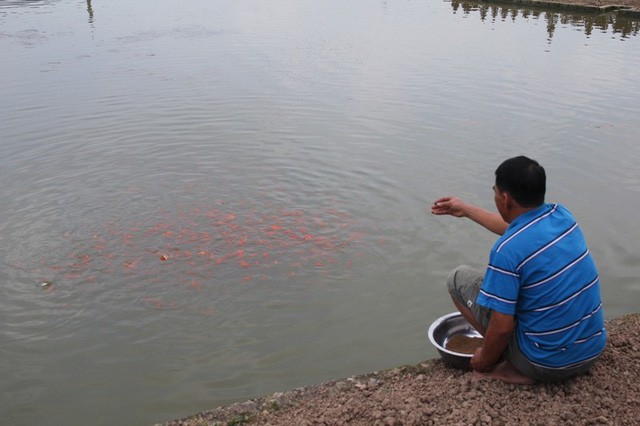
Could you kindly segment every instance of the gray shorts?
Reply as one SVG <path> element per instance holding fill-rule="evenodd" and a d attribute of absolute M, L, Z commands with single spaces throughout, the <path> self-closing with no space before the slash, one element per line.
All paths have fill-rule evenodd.
<path fill-rule="evenodd" d="M 480 325 L 487 330 L 491 316 L 491 310 L 476 303 L 483 279 L 483 274 L 478 270 L 469 266 L 463 265 L 455 269 L 448 277 L 447 284 L 450 295 L 457 302 L 468 307 Z M 552 369 L 539 366 L 530 362 L 520 350 L 514 332 L 505 351 L 504 356 L 514 367 L 522 373 L 539 381 L 558 381 L 567 379 L 584 373 L 590 368 L 594 361 L 589 361 L 569 369 Z"/>

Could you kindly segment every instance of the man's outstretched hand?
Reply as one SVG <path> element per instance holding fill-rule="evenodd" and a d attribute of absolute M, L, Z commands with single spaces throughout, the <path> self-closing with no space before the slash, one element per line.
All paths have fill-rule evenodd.
<path fill-rule="evenodd" d="M 455 217 L 463 217 L 467 215 L 468 205 L 458 197 L 447 196 L 437 199 L 431 207 L 432 214 L 439 215 L 451 215 Z"/>
<path fill-rule="evenodd" d="M 450 215 L 456 217 L 466 217 L 481 225 L 487 229 L 499 235 L 503 235 L 508 225 L 501 216 L 497 213 L 490 212 L 476 205 L 469 204 L 457 197 L 449 196 L 437 199 L 431 207 L 431 213 L 437 215 Z"/>

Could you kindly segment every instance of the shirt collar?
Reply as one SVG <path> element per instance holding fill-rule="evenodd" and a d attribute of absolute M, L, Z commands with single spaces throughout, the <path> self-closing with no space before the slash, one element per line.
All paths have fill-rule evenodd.
<path fill-rule="evenodd" d="M 551 204 L 547 203 L 543 203 L 540 207 L 526 212 L 515 218 L 511 223 L 507 229 L 508 232 L 513 229 L 518 228 L 528 223 L 535 218 L 539 216 L 551 208 Z"/>

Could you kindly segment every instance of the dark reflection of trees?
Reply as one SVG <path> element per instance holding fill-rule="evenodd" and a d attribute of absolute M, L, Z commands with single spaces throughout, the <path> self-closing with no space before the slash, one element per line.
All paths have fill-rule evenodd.
<path fill-rule="evenodd" d="M 89 17 L 89 23 L 93 23 L 94 19 L 94 15 L 92 6 L 91 1 L 92 0 L 87 0 L 87 10 Z"/>
<path fill-rule="evenodd" d="M 634 19 L 628 16 L 622 16 L 615 13 L 581 12 L 564 11 L 547 7 L 527 5 L 515 5 L 511 3 L 488 2 L 482 1 L 468 1 L 452 0 L 451 4 L 455 14 L 460 10 L 466 15 L 477 13 L 483 22 L 489 18 L 493 21 L 500 20 L 505 21 L 510 17 L 514 23 L 519 16 L 526 19 L 545 19 L 549 41 L 552 37 L 558 24 L 575 26 L 583 28 L 586 35 L 590 36 L 594 30 L 619 34 L 621 38 L 627 38 L 631 36 L 637 36 L 640 31 L 640 18 Z"/>

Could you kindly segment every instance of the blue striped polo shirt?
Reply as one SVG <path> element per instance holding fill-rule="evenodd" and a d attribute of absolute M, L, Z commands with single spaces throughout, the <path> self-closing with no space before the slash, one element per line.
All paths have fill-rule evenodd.
<path fill-rule="evenodd" d="M 567 368 L 596 357 L 603 351 L 606 341 L 606 335 L 597 268 L 587 248 L 585 239 L 576 221 L 566 208 L 557 204 L 544 204 L 538 208 L 527 212 L 515 219 L 493 246 L 477 303 L 504 314 L 516 316 L 516 337 L 521 351 L 532 363 L 548 368 Z"/>

